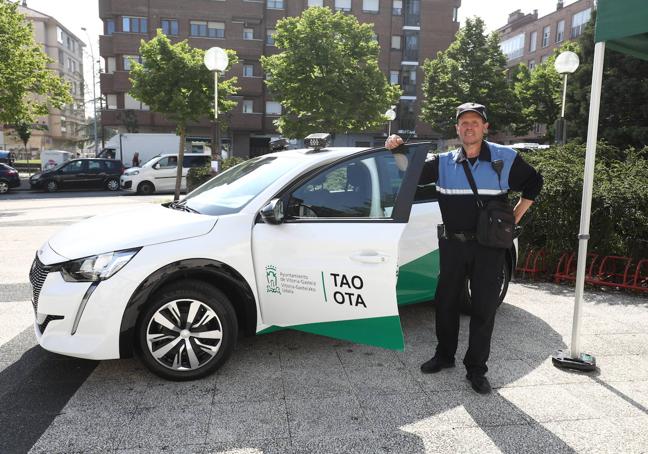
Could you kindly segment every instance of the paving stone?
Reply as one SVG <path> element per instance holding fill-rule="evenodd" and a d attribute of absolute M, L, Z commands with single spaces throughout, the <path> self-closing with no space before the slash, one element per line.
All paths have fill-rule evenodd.
<path fill-rule="evenodd" d="M 286 399 L 298 399 L 321 398 L 340 396 L 348 396 L 352 394 L 352 387 L 346 372 L 341 365 L 317 368 L 313 367 L 289 368 L 282 371 L 282 377 Z"/>
<path fill-rule="evenodd" d="M 288 410 L 291 438 L 300 440 L 334 436 L 368 436 L 372 434 L 370 426 L 356 398 L 352 396 L 339 396 L 337 397 L 319 399 L 287 400 L 286 405 Z"/>
<path fill-rule="evenodd" d="M 286 438 L 290 435 L 285 401 L 264 401 L 262 402 L 250 402 L 226 404 L 215 404 L 211 406 L 211 416 L 209 420 L 206 443 L 211 444 L 225 442 L 238 442 L 256 440 L 263 440 L 279 438 Z"/>
<path fill-rule="evenodd" d="M 358 396 L 388 394 L 421 392 L 422 389 L 419 383 L 410 375 L 405 367 L 394 368 L 382 367 L 347 367 L 346 370 L 353 390 Z"/>

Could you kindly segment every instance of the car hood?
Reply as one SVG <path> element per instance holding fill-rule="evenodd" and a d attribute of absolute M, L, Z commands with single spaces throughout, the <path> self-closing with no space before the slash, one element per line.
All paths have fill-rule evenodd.
<path fill-rule="evenodd" d="M 217 217 L 198 214 L 166 208 L 160 205 L 154 205 L 111 214 L 95 216 L 67 227 L 50 238 L 49 245 L 56 253 L 69 259 L 75 259 L 112 251 L 128 249 L 205 235 L 212 230 L 218 219 Z"/>

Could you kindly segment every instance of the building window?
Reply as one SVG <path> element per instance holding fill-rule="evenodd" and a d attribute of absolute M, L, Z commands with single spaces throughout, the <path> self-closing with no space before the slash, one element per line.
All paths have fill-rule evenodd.
<path fill-rule="evenodd" d="M 178 35 L 179 30 L 178 25 L 178 21 L 175 19 L 162 19 L 161 22 L 161 26 L 162 30 L 165 35 Z"/>
<path fill-rule="evenodd" d="M 116 68 L 116 58 L 114 57 L 108 57 L 105 59 L 105 63 L 106 73 L 111 74 L 115 72 Z"/>
<path fill-rule="evenodd" d="M 402 73 L 402 80 L 401 87 L 403 90 L 403 95 L 408 96 L 416 96 L 416 85 L 417 73 L 416 75 L 417 67 L 415 66 L 403 66 Z"/>
<path fill-rule="evenodd" d="M 139 33 L 147 33 L 148 31 L 147 27 L 148 23 L 148 18 L 142 17 L 122 16 L 122 32 Z"/>
<path fill-rule="evenodd" d="M 284 4 L 283 0 L 267 0 L 267 8 L 270 9 L 284 9 Z"/>
<path fill-rule="evenodd" d="M 275 30 L 273 29 L 269 29 L 267 30 L 266 31 L 266 44 L 270 45 L 274 45 L 275 43 L 274 36 Z"/>
<path fill-rule="evenodd" d="M 530 33 L 529 53 L 530 52 L 535 52 L 537 48 L 537 33 L 538 32 L 534 31 Z"/>
<path fill-rule="evenodd" d="M 197 37 L 224 38 L 225 25 L 223 22 L 199 21 L 190 21 L 190 35 Z"/>
<path fill-rule="evenodd" d="M 123 55 L 123 70 L 127 71 L 131 70 L 132 65 L 132 61 L 140 62 L 140 57 L 137 55 Z"/>
<path fill-rule="evenodd" d="M 338 11 L 344 11 L 348 12 L 351 11 L 351 0 L 335 0 L 335 10 Z"/>
<path fill-rule="evenodd" d="M 545 55 L 544 54 L 541 58 L 541 63 L 545 63 L 548 59 L 549 58 L 549 54 Z"/>
<path fill-rule="evenodd" d="M 391 40 L 391 49 L 401 49 L 401 36 L 399 35 L 392 35 Z"/>
<path fill-rule="evenodd" d="M 243 100 L 242 105 L 242 112 L 245 113 L 253 113 L 253 100 Z"/>
<path fill-rule="evenodd" d="M 453 23 L 454 22 L 458 22 L 458 7 L 453 7 L 452 16 Z"/>
<path fill-rule="evenodd" d="M 243 76 L 246 77 L 253 77 L 254 75 L 254 66 L 251 64 L 243 64 Z"/>
<path fill-rule="evenodd" d="M 502 51 L 509 61 L 518 58 L 522 56 L 524 52 L 525 42 L 524 44 L 525 35 L 526 34 L 522 33 L 501 42 L 500 46 Z"/>
<path fill-rule="evenodd" d="M 107 94 L 106 97 L 106 105 L 107 109 L 112 110 L 117 109 L 117 95 L 115 94 Z"/>
<path fill-rule="evenodd" d="M 362 7 L 364 12 L 377 13 L 379 12 L 379 0 L 363 0 L 363 7 Z"/>
<path fill-rule="evenodd" d="M 548 46 L 549 45 L 550 37 L 550 33 L 551 27 L 549 26 L 545 26 L 543 29 L 542 47 L 544 48 Z"/>
<path fill-rule="evenodd" d="M 310 7 L 322 7 L 323 5 L 323 0 L 308 0 L 307 6 Z"/>
<path fill-rule="evenodd" d="M 392 13 L 393 15 L 397 16 L 401 16 L 402 14 L 403 3 L 402 0 L 393 0 Z"/>
<path fill-rule="evenodd" d="M 115 31 L 115 20 L 111 18 L 112 19 L 106 19 L 105 22 L 105 31 L 106 35 L 112 35 Z"/>
<path fill-rule="evenodd" d="M 555 42 L 558 43 L 563 41 L 564 39 L 564 34 L 565 22 L 564 20 L 560 20 L 557 25 L 556 32 L 556 37 Z"/>
<path fill-rule="evenodd" d="M 282 108 L 280 103 L 275 101 L 266 101 L 266 114 L 271 115 L 280 115 L 282 111 Z"/>
<path fill-rule="evenodd" d="M 399 83 L 399 71 L 392 70 L 391 72 L 390 70 L 390 84 L 394 85 Z"/>
<path fill-rule="evenodd" d="M 536 63 L 534 59 L 532 59 L 528 61 L 528 69 L 531 70 L 535 69 L 536 65 Z"/>
<path fill-rule="evenodd" d="M 404 52 L 403 59 L 407 61 L 418 61 L 419 55 L 419 35 L 418 31 L 414 31 L 406 30 L 404 35 L 405 41 L 405 48 Z"/>
<path fill-rule="evenodd" d="M 252 28 L 244 28 L 243 31 L 243 39 L 247 40 L 251 40 L 254 39 L 254 29 Z"/>
<path fill-rule="evenodd" d="M 58 26 L 56 30 L 57 32 L 57 42 L 61 44 L 63 44 L 64 41 L 63 36 L 63 30 L 59 27 Z"/>
<path fill-rule="evenodd" d="M 574 38 L 582 34 L 586 25 L 589 21 L 591 17 L 591 8 L 587 9 L 573 15 L 572 19 L 571 38 Z"/>

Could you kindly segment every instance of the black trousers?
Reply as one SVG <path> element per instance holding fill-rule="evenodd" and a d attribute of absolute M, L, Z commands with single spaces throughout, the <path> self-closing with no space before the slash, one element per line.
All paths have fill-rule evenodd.
<path fill-rule="evenodd" d="M 464 358 L 464 364 L 468 372 L 474 374 L 485 374 L 488 370 L 486 363 L 489 357 L 491 339 L 500 290 L 501 272 L 505 257 L 505 249 L 489 248 L 482 246 L 475 241 L 462 242 L 454 239 L 439 239 L 440 261 L 440 275 L 435 297 L 436 315 L 437 355 L 449 360 L 453 360 L 457 349 L 460 320 L 460 304 L 464 294 L 465 278 L 470 277 L 470 289 L 472 299 L 468 349 Z"/>

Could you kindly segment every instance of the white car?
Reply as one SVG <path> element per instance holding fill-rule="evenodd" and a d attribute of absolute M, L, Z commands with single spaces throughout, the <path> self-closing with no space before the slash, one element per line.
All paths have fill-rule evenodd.
<path fill-rule="evenodd" d="M 177 381 L 203 377 L 218 368 L 232 352 L 239 333 L 260 334 L 280 328 L 288 328 L 394 349 L 404 349 L 398 305 L 433 300 L 439 270 L 436 229 L 441 218 L 433 187 L 416 185 L 430 144 L 407 144 L 405 155 L 410 163 L 406 172 L 399 171 L 393 154 L 386 149 L 322 148 L 283 151 L 251 159 L 219 175 L 190 193 L 183 201 L 90 218 L 58 232 L 38 250 L 31 272 L 36 337 L 43 348 L 60 354 L 96 360 L 130 357 L 135 351 L 155 374 Z M 502 274 L 502 298 L 516 257 L 512 250 Z"/>
<path fill-rule="evenodd" d="M 175 186 L 177 175 L 177 168 L 178 154 L 164 154 L 153 158 L 140 167 L 133 167 L 125 171 L 120 178 L 120 186 L 122 190 L 144 194 L 151 194 L 157 192 L 171 192 L 175 190 Z M 189 169 L 193 167 L 201 167 L 210 164 L 211 160 L 211 155 L 191 153 L 184 154 L 183 163 L 181 187 L 181 191 L 186 191 L 186 179 Z"/>

